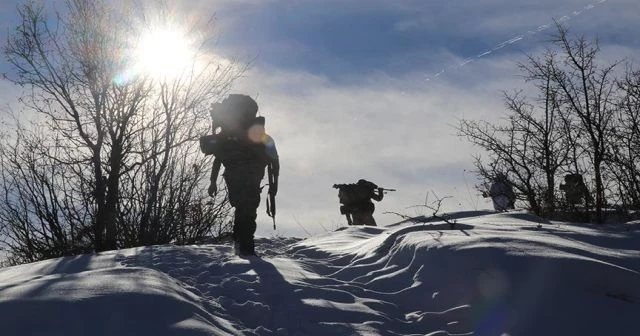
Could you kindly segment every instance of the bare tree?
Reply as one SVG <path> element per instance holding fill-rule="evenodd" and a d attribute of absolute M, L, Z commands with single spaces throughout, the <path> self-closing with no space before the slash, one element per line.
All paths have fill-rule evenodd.
<path fill-rule="evenodd" d="M 611 172 L 617 182 L 620 201 L 623 207 L 638 210 L 640 210 L 640 71 L 636 70 L 629 66 L 623 78 L 620 79 L 618 84 L 621 91 L 619 98 L 617 115 L 616 120 L 616 126 L 613 130 L 615 144 L 612 148 L 612 168 Z"/>
<path fill-rule="evenodd" d="M 611 148 L 613 136 L 613 125 L 616 112 L 615 97 L 616 82 L 613 72 L 618 63 L 602 66 L 598 64 L 597 57 L 599 50 L 598 40 L 591 42 L 582 36 L 575 39 L 569 37 L 567 29 L 558 23 L 556 24 L 558 33 L 552 41 L 560 48 L 562 57 L 559 62 L 551 62 L 553 79 L 558 88 L 559 98 L 568 120 L 574 120 L 575 124 L 584 135 L 576 138 L 576 145 L 584 150 L 593 173 L 595 184 L 595 201 L 596 219 L 599 223 L 603 221 L 603 208 L 605 204 L 605 184 L 603 176 L 604 163 Z"/>
<path fill-rule="evenodd" d="M 607 173 L 612 173 L 611 164 L 617 158 L 627 166 L 634 165 L 634 150 L 629 146 L 636 141 L 633 125 L 637 103 L 634 94 L 634 76 L 630 75 L 623 84 L 617 85 L 614 71 L 618 63 L 601 66 L 597 61 L 599 49 L 597 41 L 591 42 L 583 37 L 571 39 L 563 26 L 557 23 L 557 33 L 552 40 L 553 45 L 540 57 L 529 56 L 527 62 L 519 65 L 526 81 L 532 83 L 538 94 L 532 99 L 526 97 L 523 90 L 504 95 L 508 112 L 506 125 L 500 126 L 485 122 L 462 120 L 458 128 L 459 134 L 489 152 L 489 161 L 484 161 L 477 157 L 475 164 L 481 177 L 490 179 L 498 172 L 508 172 L 519 199 L 526 201 L 530 209 L 539 214 L 552 216 L 558 202 L 555 189 L 557 175 L 561 173 L 578 173 L 593 177 L 595 189 L 596 222 L 602 222 L 607 193 L 612 194 L 615 188 L 612 179 L 605 179 Z M 636 188 L 633 178 L 624 177 L 621 169 L 617 169 L 618 180 Z M 624 155 L 614 150 L 616 141 L 624 144 L 623 148 L 628 149 Z M 628 93 L 623 100 L 619 99 L 619 87 L 623 87 Z M 626 106 L 626 112 L 620 113 L 619 106 Z M 627 196 L 635 195 L 628 189 Z"/>
<path fill-rule="evenodd" d="M 64 213 L 82 212 L 74 221 L 86 220 L 92 229 L 91 242 L 96 251 L 110 250 L 125 245 L 123 232 L 134 230 L 138 239 L 127 244 L 154 243 L 159 231 L 157 215 L 178 204 L 188 208 L 196 204 L 207 204 L 202 193 L 201 173 L 193 174 L 194 164 L 202 171 L 202 157 L 196 156 L 197 138 L 208 130 L 208 106 L 229 90 L 231 83 L 245 71 L 246 66 L 235 62 L 225 63 L 204 57 L 207 40 L 203 41 L 192 67 L 171 78 L 156 78 L 143 73 L 124 76 L 130 67 L 131 36 L 139 36 L 139 29 L 159 22 L 143 15 L 135 18 L 133 8 L 116 9 L 108 6 L 105 1 L 67 0 L 65 14 L 57 13 L 53 21 L 43 7 L 30 2 L 19 8 L 20 23 L 5 45 L 4 52 L 14 70 L 8 79 L 25 88 L 25 95 L 22 99 L 25 109 L 37 112 L 44 130 L 28 147 L 22 140 L 7 148 L 20 153 L 31 151 L 39 156 L 20 156 L 22 161 L 13 163 L 14 169 L 33 163 L 36 175 L 41 168 L 50 173 L 53 182 L 68 186 L 62 194 L 55 194 Z M 26 211 L 31 211 L 39 205 L 38 200 L 11 192 L 12 188 L 5 188 L 5 203 L 21 200 Z M 123 211 L 140 211 L 140 226 L 136 229 L 130 228 L 131 222 L 123 219 Z M 181 190 L 169 203 L 163 202 L 177 182 Z M 21 218 L 27 222 L 40 221 L 45 214 L 36 213 Z M 22 181 L 30 180 L 33 185 L 45 181 L 24 175 Z M 212 209 L 207 209 L 198 214 L 182 209 L 183 214 L 203 215 Z M 207 205 L 212 208 L 220 208 L 218 203 Z"/>
<path fill-rule="evenodd" d="M 462 120 L 458 127 L 458 133 L 489 152 L 490 158 L 488 164 L 484 163 L 479 155 L 475 160 L 475 166 L 480 177 L 487 181 L 492 180 L 499 172 L 510 173 L 510 182 L 513 186 L 519 199 L 523 200 L 533 212 L 543 215 L 552 215 L 556 205 L 554 185 L 557 170 L 567 162 L 568 154 L 565 135 L 559 128 L 557 93 L 551 80 L 550 65 L 554 60 L 554 53 L 547 53 L 543 59 L 529 57 L 529 63 L 519 65 L 524 74 L 525 80 L 533 82 L 539 94 L 531 100 L 520 91 L 503 94 L 508 114 L 505 125 L 495 125 L 490 122 Z"/>
<path fill-rule="evenodd" d="M 35 131 L 20 127 L 15 134 L 5 136 L 0 146 L 0 215 L 2 244 L 10 251 L 13 262 L 27 262 L 90 251 L 92 247 L 91 215 L 87 200 L 91 196 L 84 192 L 80 181 L 72 175 L 66 174 L 68 169 L 51 158 L 64 149 L 53 146 L 43 146 L 42 137 Z"/>

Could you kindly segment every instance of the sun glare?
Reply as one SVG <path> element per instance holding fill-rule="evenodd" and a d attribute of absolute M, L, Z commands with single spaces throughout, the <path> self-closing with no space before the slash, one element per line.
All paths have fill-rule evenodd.
<path fill-rule="evenodd" d="M 135 53 L 135 57 L 138 69 L 143 73 L 158 78 L 165 78 L 177 76 L 187 69 L 193 63 L 194 54 L 190 42 L 185 35 L 177 30 L 165 29 L 156 29 L 141 36 Z"/>

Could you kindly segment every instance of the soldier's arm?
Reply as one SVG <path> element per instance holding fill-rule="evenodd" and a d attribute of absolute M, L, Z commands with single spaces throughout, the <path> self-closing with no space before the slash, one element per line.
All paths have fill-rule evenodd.
<path fill-rule="evenodd" d="M 208 189 L 208 194 L 213 197 L 217 192 L 217 179 L 221 165 L 221 161 L 216 157 L 214 160 L 211 174 L 210 179 L 210 185 Z"/>
<path fill-rule="evenodd" d="M 276 194 L 278 189 L 279 172 L 280 168 L 279 162 L 279 158 L 275 143 L 271 137 L 267 135 L 265 143 L 265 151 L 267 155 L 269 161 L 268 163 L 270 172 L 269 175 L 269 193 Z"/>
<path fill-rule="evenodd" d="M 383 188 L 376 188 L 378 189 L 374 189 L 372 199 L 377 200 L 375 201 L 380 201 L 382 200 L 384 196 L 384 192 Z"/>
<path fill-rule="evenodd" d="M 277 194 L 278 187 L 279 173 L 280 166 L 279 165 L 279 160 L 277 157 L 274 159 L 269 163 L 271 171 L 270 181 L 269 188 L 268 192 L 273 194 L 273 195 Z"/>

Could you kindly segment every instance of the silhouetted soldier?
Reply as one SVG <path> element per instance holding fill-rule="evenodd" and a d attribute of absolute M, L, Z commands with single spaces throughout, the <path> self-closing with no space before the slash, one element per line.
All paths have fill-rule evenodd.
<path fill-rule="evenodd" d="M 256 230 L 257 209 L 260 202 L 261 189 L 260 185 L 267 166 L 269 177 L 269 199 L 267 212 L 273 217 L 275 213 L 275 196 L 277 192 L 279 171 L 279 158 L 273 139 L 265 133 L 265 117 L 256 117 L 258 106 L 253 99 L 245 95 L 232 94 L 220 104 L 214 104 L 211 112 L 213 123 L 214 135 L 201 138 L 201 149 L 207 154 L 215 154 L 211 177 L 211 183 L 207 192 L 213 197 L 217 191 L 216 183 L 221 164 L 224 168 L 223 177 L 227 186 L 230 205 L 235 208 L 233 232 L 234 245 L 237 255 L 255 255 L 254 234 Z"/>
<path fill-rule="evenodd" d="M 587 204 L 590 200 L 590 195 L 588 190 L 584 182 L 581 174 L 576 173 L 565 175 L 564 179 L 565 183 L 560 185 L 560 189 L 564 191 L 565 197 L 567 203 L 574 206 L 580 204 Z"/>
<path fill-rule="evenodd" d="M 334 184 L 333 187 L 339 189 L 338 197 L 341 204 L 340 212 L 346 216 L 348 225 L 362 225 L 377 226 L 376 222 L 372 215 L 375 209 L 375 207 L 371 199 L 378 201 L 383 199 L 385 191 L 396 191 L 392 189 L 381 188 L 369 181 L 361 179 L 356 184 Z"/>
<path fill-rule="evenodd" d="M 515 195 L 512 187 L 506 176 L 502 173 L 498 173 L 491 186 L 488 193 L 483 193 L 483 197 L 491 197 L 494 209 L 501 212 L 506 211 L 510 209 L 514 209 L 515 199 Z"/>

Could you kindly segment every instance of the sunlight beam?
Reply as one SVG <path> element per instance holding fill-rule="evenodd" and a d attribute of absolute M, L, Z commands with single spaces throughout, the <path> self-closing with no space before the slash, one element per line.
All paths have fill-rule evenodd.
<path fill-rule="evenodd" d="M 179 29 L 161 28 L 155 28 L 143 34 L 140 39 L 134 53 L 134 57 L 137 69 L 142 73 L 155 78 L 170 78 L 178 76 L 186 70 L 193 64 L 195 55 L 189 39 Z"/>

